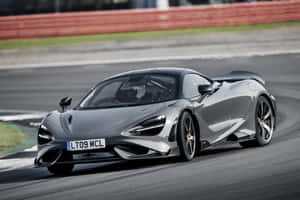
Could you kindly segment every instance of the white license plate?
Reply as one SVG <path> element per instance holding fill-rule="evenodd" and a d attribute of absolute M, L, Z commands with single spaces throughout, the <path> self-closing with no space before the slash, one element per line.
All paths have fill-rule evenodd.
<path fill-rule="evenodd" d="M 73 141 L 68 141 L 67 144 L 67 150 L 70 151 L 82 151 L 86 150 L 101 149 L 105 148 L 106 145 L 105 140 L 106 139 L 91 139 L 87 140 L 83 140 Z"/>

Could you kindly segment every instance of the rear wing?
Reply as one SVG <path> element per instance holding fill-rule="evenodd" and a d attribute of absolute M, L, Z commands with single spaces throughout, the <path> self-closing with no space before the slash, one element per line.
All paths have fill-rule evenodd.
<path fill-rule="evenodd" d="M 219 76 L 211 77 L 212 80 L 217 81 L 225 81 L 232 82 L 244 80 L 251 79 L 251 80 L 255 80 L 263 85 L 265 85 L 265 80 L 259 75 L 255 73 L 246 71 L 232 71 L 231 73 Z"/>

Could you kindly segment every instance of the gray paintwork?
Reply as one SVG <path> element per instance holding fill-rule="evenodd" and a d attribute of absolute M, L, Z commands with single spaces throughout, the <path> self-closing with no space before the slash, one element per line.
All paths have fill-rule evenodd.
<path fill-rule="evenodd" d="M 182 112 L 186 110 L 190 112 L 194 118 L 196 124 L 197 130 L 200 135 L 200 142 L 202 149 L 208 146 L 229 140 L 230 136 L 234 135 L 237 142 L 254 139 L 255 133 L 255 128 L 254 115 L 257 98 L 261 95 L 265 95 L 272 103 L 274 111 L 276 110 L 275 99 L 265 88 L 263 79 L 256 74 L 248 72 L 235 72 L 223 76 L 210 78 L 193 70 L 178 68 L 158 68 L 154 69 L 139 70 L 128 72 L 111 77 L 112 78 L 131 74 L 146 73 L 161 73 L 178 75 L 179 84 L 182 85 L 183 79 L 186 74 L 197 74 L 211 80 L 214 90 L 213 92 L 198 96 L 191 99 L 187 99 L 182 96 L 182 91 L 179 91 L 179 98 L 171 101 L 154 104 L 139 106 L 85 110 L 72 109 L 62 113 L 57 111 L 52 112 L 46 116 L 42 123 L 54 137 L 53 141 L 43 145 L 39 145 L 39 151 L 35 162 L 37 166 L 46 166 L 53 165 L 56 161 L 49 163 L 42 162 L 43 157 L 48 152 L 54 150 L 60 152 L 59 156 L 66 150 L 66 141 L 99 138 L 105 138 L 107 142 L 107 146 L 112 148 L 118 158 L 128 160 L 175 156 L 179 154 L 176 138 L 170 139 L 171 130 L 174 124 L 176 124 Z M 166 115 L 166 122 L 164 128 L 158 135 L 152 136 L 133 136 L 127 130 L 149 118 L 159 115 Z M 117 147 L 120 144 L 138 145 L 149 149 L 149 152 L 142 155 L 135 155 Z M 79 160 L 73 163 L 81 163 Z M 182 90 L 181 86 L 178 90 Z"/>

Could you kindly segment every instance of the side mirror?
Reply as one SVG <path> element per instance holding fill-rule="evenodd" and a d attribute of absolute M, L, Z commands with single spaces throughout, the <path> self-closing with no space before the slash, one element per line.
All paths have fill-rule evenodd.
<path fill-rule="evenodd" d="M 212 85 L 199 85 L 198 88 L 199 93 L 203 95 L 204 94 L 210 93 L 214 91 L 212 90 L 214 90 Z"/>
<path fill-rule="evenodd" d="M 199 93 L 203 95 L 204 94 L 211 93 L 215 92 L 219 87 L 221 85 L 217 82 L 213 82 L 212 84 L 206 85 L 199 85 L 198 88 Z"/>
<path fill-rule="evenodd" d="M 67 96 L 67 97 L 62 98 L 59 103 L 59 104 L 61 108 L 63 113 L 65 111 L 66 107 L 70 106 L 72 102 L 72 97 Z"/>

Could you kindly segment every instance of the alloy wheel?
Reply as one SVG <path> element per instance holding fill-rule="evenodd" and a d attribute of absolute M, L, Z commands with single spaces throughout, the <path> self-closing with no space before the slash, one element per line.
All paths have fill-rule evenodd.
<path fill-rule="evenodd" d="M 273 135 L 274 127 L 275 122 L 274 124 L 275 119 L 270 103 L 264 98 L 260 98 L 258 103 L 257 106 L 257 131 L 258 131 L 257 136 L 258 137 L 257 139 L 261 140 L 261 143 L 266 144 L 268 144 L 271 140 Z"/>

